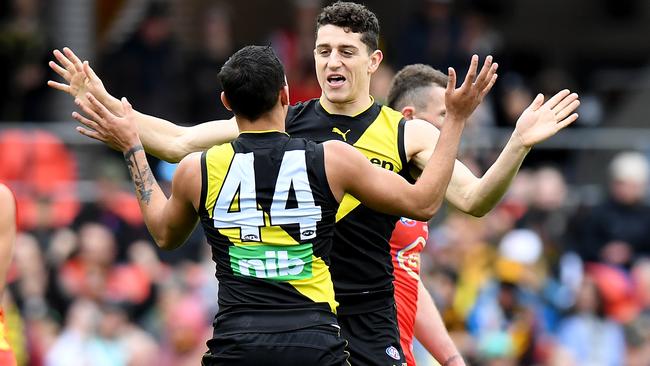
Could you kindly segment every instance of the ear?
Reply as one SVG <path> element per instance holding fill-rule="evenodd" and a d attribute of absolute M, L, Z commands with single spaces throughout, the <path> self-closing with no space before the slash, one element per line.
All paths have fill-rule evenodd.
<path fill-rule="evenodd" d="M 282 106 L 287 106 L 290 104 L 289 93 L 289 89 L 288 85 L 285 85 L 280 91 L 280 95 L 279 95 Z"/>
<path fill-rule="evenodd" d="M 410 120 L 414 119 L 415 109 L 413 106 L 406 106 L 401 109 L 402 116 L 403 115 L 406 120 Z"/>
<path fill-rule="evenodd" d="M 221 92 L 220 96 L 221 100 L 221 101 L 224 106 L 228 111 L 232 111 L 232 108 L 231 108 L 229 103 L 226 97 L 225 92 Z"/>
<path fill-rule="evenodd" d="M 383 54 L 381 50 L 375 50 L 370 56 L 370 62 L 368 70 L 370 74 L 374 73 L 378 68 L 380 64 L 383 59 Z"/>

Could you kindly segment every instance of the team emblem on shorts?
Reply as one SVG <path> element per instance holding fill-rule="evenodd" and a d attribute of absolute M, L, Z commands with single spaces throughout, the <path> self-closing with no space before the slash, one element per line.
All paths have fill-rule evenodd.
<path fill-rule="evenodd" d="M 416 225 L 417 222 L 414 220 L 407 218 L 403 217 L 399 220 L 403 223 L 402 224 L 408 227 L 412 227 Z"/>
<path fill-rule="evenodd" d="M 396 360 L 400 360 L 400 355 L 398 350 L 393 346 L 389 346 L 386 350 L 386 354 L 388 355 L 392 358 Z"/>

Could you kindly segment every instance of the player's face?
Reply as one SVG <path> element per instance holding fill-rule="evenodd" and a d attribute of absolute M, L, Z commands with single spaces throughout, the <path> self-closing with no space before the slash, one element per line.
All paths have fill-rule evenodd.
<path fill-rule="evenodd" d="M 382 56 L 379 50 L 369 53 L 368 47 L 362 42 L 360 33 L 346 32 L 343 28 L 332 25 L 325 25 L 318 29 L 314 54 L 317 77 L 324 97 L 331 103 L 352 103 L 358 100 L 369 97 L 370 75 L 375 72 L 381 61 Z"/>
<path fill-rule="evenodd" d="M 445 89 L 437 85 L 434 85 L 429 89 L 426 108 L 420 110 L 416 109 L 413 114 L 414 118 L 422 119 L 431 123 L 439 129 L 442 127 L 442 123 L 446 114 L 445 95 Z"/>

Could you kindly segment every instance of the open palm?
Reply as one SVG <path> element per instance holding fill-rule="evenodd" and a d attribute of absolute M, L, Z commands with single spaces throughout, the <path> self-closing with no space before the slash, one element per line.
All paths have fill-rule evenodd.
<path fill-rule="evenodd" d="M 53 88 L 70 94 L 72 97 L 81 99 L 88 91 L 100 100 L 108 94 L 101 80 L 94 72 L 87 61 L 82 62 L 67 46 L 62 52 L 55 49 L 53 53 L 59 64 L 53 61 L 49 61 L 49 66 L 60 76 L 67 82 L 67 84 L 49 80 L 48 85 Z"/>
<path fill-rule="evenodd" d="M 559 92 L 544 103 L 544 95 L 538 94 L 531 104 L 522 114 L 516 123 L 515 132 L 521 140 L 521 143 L 526 147 L 530 147 L 547 139 L 575 121 L 578 117 L 578 113 L 573 113 L 580 104 L 577 94 L 565 89 Z"/>

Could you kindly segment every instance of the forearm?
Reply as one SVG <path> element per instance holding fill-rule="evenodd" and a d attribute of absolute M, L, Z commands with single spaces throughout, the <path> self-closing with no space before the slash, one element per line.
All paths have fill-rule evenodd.
<path fill-rule="evenodd" d="M 432 216 L 441 204 L 451 177 L 460 142 L 461 135 L 464 127 L 464 123 L 456 121 L 448 121 L 442 128 L 438 141 L 432 154 L 414 188 L 416 192 L 413 196 L 419 204 L 426 204 Z"/>
<path fill-rule="evenodd" d="M 167 199 L 157 182 L 149 166 L 143 146 L 139 143 L 123 153 L 126 161 L 130 176 L 133 182 L 138 202 L 146 225 L 158 246 L 162 248 L 166 248 L 166 239 L 168 235 L 165 225 L 161 225 L 161 219 Z"/>
<path fill-rule="evenodd" d="M 239 133 L 237 124 L 234 119 L 205 122 L 191 127 L 183 127 L 166 120 L 141 113 L 136 111 L 135 119 L 139 136 L 147 153 L 169 162 L 178 162 L 190 153 L 206 150 L 213 146 L 229 142 L 236 138 Z"/>
<path fill-rule="evenodd" d="M 531 149 L 523 146 L 515 134 L 513 134 L 496 161 L 476 183 L 468 197 L 468 206 L 462 210 L 467 213 L 477 216 L 483 216 L 497 205 L 508 189 L 512 181 L 519 170 L 524 159 Z"/>
<path fill-rule="evenodd" d="M 434 303 L 429 293 L 420 281 L 418 291 L 418 300 L 414 331 L 417 339 L 440 364 L 448 366 L 464 365 L 464 362 L 451 338 L 448 333 L 437 308 Z"/>

